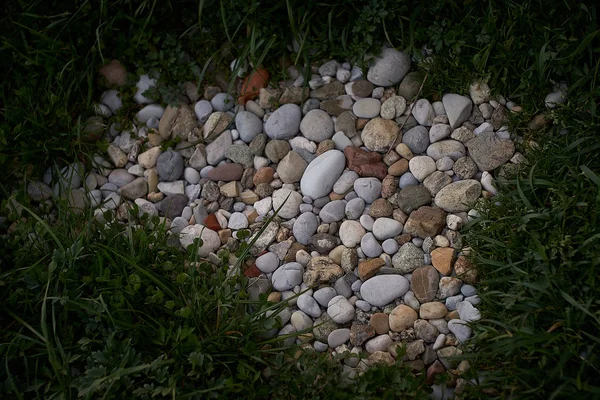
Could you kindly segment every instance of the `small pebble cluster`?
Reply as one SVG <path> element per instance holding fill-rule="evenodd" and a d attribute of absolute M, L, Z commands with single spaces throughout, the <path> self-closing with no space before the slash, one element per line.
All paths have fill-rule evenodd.
<path fill-rule="evenodd" d="M 422 81 L 419 74 L 411 71 L 411 57 L 393 49 L 385 49 L 364 76 L 359 68 L 332 60 L 315 68 L 307 83 L 294 66 L 288 67 L 289 80 L 263 88 L 238 100 L 217 86 L 206 86 L 201 98 L 194 83 L 185 83 L 187 96 L 177 107 L 154 104 L 143 93 L 157 83 L 148 76 L 140 76 L 134 100 L 141 105 L 133 127 L 122 130 L 117 123 L 105 122 L 123 105 L 116 89 L 104 91 L 97 109 L 98 116 L 88 119 L 85 134 L 104 136 L 109 142 L 107 153 L 94 155 L 94 170 L 86 173 L 82 164 L 73 164 L 54 174 L 49 170 L 42 181 L 28 184 L 29 197 L 41 203 L 63 195 L 75 209 L 94 208 L 98 219 L 105 222 L 105 211 L 113 210 L 117 220 L 125 220 L 133 202 L 141 212 L 166 218 L 175 245 L 187 248 L 199 237 L 204 242 L 198 254 L 216 264 L 220 247 L 233 253 L 243 241 L 252 241 L 270 216 L 280 210 L 251 248 L 251 255 L 241 272 L 250 278 L 249 290 L 253 298 L 266 293 L 270 302 L 288 301 L 288 306 L 278 316 L 284 325 L 268 333 L 273 336 L 308 330 L 298 339 L 303 346 L 319 352 L 354 355 L 343 360 L 350 377 L 379 362 L 393 364 L 404 347 L 403 361 L 414 371 L 426 372 L 429 383 L 435 375 L 449 370 L 457 377 L 468 368 L 468 363 L 455 364 L 448 358 L 461 353 L 472 332 L 468 323 L 479 319 L 476 271 L 467 257 L 469 252 L 458 231 L 477 212 L 471 208 L 478 198 L 496 195 L 492 171 L 497 176 L 513 171 L 525 158 L 515 150 L 515 138 L 507 128 L 508 114 L 521 108 L 501 97 L 492 99 L 486 83 L 473 83 L 467 96 L 446 93 L 439 102 L 417 97 Z M 101 71 L 109 83 L 122 84 L 123 67 L 115 60 Z M 250 229 L 250 238 L 237 234 Z M 166 150 L 160 147 L 166 143 L 176 143 Z"/>

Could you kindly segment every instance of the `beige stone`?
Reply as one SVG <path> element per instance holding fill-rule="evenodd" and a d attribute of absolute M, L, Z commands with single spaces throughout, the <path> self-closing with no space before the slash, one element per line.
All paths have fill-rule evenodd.
<path fill-rule="evenodd" d="M 434 249 L 431 253 L 431 257 L 433 266 L 443 275 L 448 276 L 452 273 L 452 263 L 454 255 L 454 249 L 449 247 L 439 248 Z"/>
<path fill-rule="evenodd" d="M 395 332 L 401 332 L 407 329 L 412 328 L 414 323 L 418 318 L 417 312 L 409 306 L 403 305 L 399 305 L 389 314 L 389 321 L 390 329 Z"/>
<path fill-rule="evenodd" d="M 446 307 L 443 303 L 439 302 L 429 302 L 421 304 L 419 311 L 419 315 L 421 319 L 435 319 L 444 318 L 448 311 L 447 311 Z"/>

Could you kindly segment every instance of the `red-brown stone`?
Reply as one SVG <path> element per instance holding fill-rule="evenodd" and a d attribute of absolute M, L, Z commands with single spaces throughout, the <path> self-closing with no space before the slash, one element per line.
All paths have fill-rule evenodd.
<path fill-rule="evenodd" d="M 254 264 L 244 271 L 244 275 L 250 278 L 259 276 L 263 273 L 255 266 L 257 265 Z"/>
<path fill-rule="evenodd" d="M 204 221 L 204 226 L 216 232 L 218 232 L 221 228 L 221 227 L 216 217 L 213 213 L 212 213 L 208 215 Z"/>
<path fill-rule="evenodd" d="M 244 105 L 248 100 L 256 98 L 260 94 L 260 89 L 266 87 L 268 83 L 269 79 L 269 74 L 267 70 L 262 68 L 258 68 L 260 69 L 252 71 L 243 81 L 241 92 L 238 101 L 240 104 Z"/>
<path fill-rule="evenodd" d="M 356 147 L 346 147 L 344 151 L 348 164 L 348 168 L 356 172 L 360 177 L 375 177 L 383 181 L 387 174 L 387 166 L 382 161 L 382 155 L 376 152 L 369 152 Z"/>
<path fill-rule="evenodd" d="M 210 171 L 206 174 L 206 178 L 215 181 L 233 181 L 240 180 L 243 174 L 244 170 L 243 165 L 233 163 L 229 163 L 218 166 Z"/>

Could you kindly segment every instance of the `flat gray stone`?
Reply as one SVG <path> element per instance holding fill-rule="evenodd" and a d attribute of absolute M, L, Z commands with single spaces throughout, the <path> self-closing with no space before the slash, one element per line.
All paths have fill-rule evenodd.
<path fill-rule="evenodd" d="M 369 279 L 361 284 L 360 293 L 363 299 L 373 306 L 382 307 L 388 304 L 394 300 L 404 295 L 409 289 L 409 283 L 407 279 L 400 275 L 378 275 Z"/>

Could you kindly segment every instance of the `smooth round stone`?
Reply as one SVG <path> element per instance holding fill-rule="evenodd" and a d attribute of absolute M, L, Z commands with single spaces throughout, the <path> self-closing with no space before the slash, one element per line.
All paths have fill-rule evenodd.
<path fill-rule="evenodd" d="M 411 68 L 411 60 L 409 55 L 391 48 L 384 48 L 379 56 L 375 58 L 375 62 L 372 64 L 367 73 L 367 79 L 376 86 L 390 86 L 399 83 Z"/>
<path fill-rule="evenodd" d="M 481 185 L 478 181 L 471 179 L 454 182 L 444 187 L 437 193 L 434 201 L 437 206 L 448 212 L 467 212 L 471 208 L 467 205 L 476 201 L 479 197 L 481 193 Z"/>
<path fill-rule="evenodd" d="M 313 344 L 314 349 L 318 352 L 324 352 L 328 350 L 329 348 L 328 344 L 319 341 L 315 341 Z"/>
<path fill-rule="evenodd" d="M 354 318 L 355 312 L 354 308 L 344 296 L 339 295 L 332 298 L 329 302 L 327 308 L 327 313 L 331 319 L 335 322 L 339 324 L 343 324 L 349 322 Z"/>
<path fill-rule="evenodd" d="M 398 235 L 402 233 L 403 225 L 399 222 L 391 218 L 385 218 L 381 217 L 376 219 L 373 225 L 372 231 L 374 236 L 379 240 L 384 240 Z"/>
<path fill-rule="evenodd" d="M 385 335 L 376 336 L 365 343 L 365 350 L 371 354 L 377 351 L 386 352 L 389 347 L 393 342 L 389 335 L 385 334 Z"/>
<path fill-rule="evenodd" d="M 363 299 L 372 305 L 379 307 L 383 307 L 398 298 L 403 296 L 409 289 L 410 284 L 407 279 L 400 275 L 378 275 L 369 279 L 362 284 L 360 292 Z"/>
<path fill-rule="evenodd" d="M 322 154 L 316 158 L 309 164 L 304 173 L 300 182 L 300 187 L 303 195 L 316 199 L 326 196 L 331 192 L 335 183 L 343 172 L 346 163 L 346 159 L 343 153 L 337 150 L 331 150 Z"/>
<path fill-rule="evenodd" d="M 355 197 L 357 198 L 352 199 L 346 203 L 345 208 L 345 216 L 350 220 L 355 220 L 359 218 L 362 214 L 365 208 L 365 203 L 363 199 L 359 197 Z"/>
<path fill-rule="evenodd" d="M 330 333 L 328 337 L 328 343 L 330 348 L 335 348 L 347 342 L 350 338 L 350 329 L 346 328 L 340 328 L 342 329 L 337 329 Z"/>
<path fill-rule="evenodd" d="M 325 111 L 318 109 L 310 111 L 305 115 L 300 124 L 300 130 L 305 138 L 318 143 L 331 138 L 334 132 L 334 125 L 330 116 Z"/>
<path fill-rule="evenodd" d="M 236 114 L 235 121 L 236 128 L 239 133 L 240 139 L 249 144 L 257 135 L 263 131 L 263 125 L 262 120 L 253 113 L 246 111 L 241 111 Z"/>
<path fill-rule="evenodd" d="M 352 291 L 357 292 L 359 292 L 360 288 L 361 284 L 362 286 L 362 282 L 361 280 L 357 280 L 353 282 L 351 286 Z"/>
<path fill-rule="evenodd" d="M 353 188 L 354 183 L 360 176 L 354 171 L 349 170 L 344 172 L 335 183 L 333 187 L 333 191 L 338 194 L 344 194 Z"/>
<path fill-rule="evenodd" d="M 305 212 L 298 217 L 294 223 L 292 230 L 296 241 L 304 245 L 308 245 L 312 236 L 316 233 L 319 224 L 316 216 L 311 212 Z M 309 205 L 311 208 L 313 207 Z"/>
<path fill-rule="evenodd" d="M 157 172 L 161 180 L 169 182 L 177 180 L 183 173 L 184 165 L 183 159 L 180 153 L 174 151 L 170 149 L 160 154 L 157 160 L 156 167 Z"/>
<path fill-rule="evenodd" d="M 337 293 L 333 287 L 328 286 L 320 289 L 314 292 L 313 297 L 321 306 L 326 307 L 331 299 L 338 295 L 337 294 Z"/>
<path fill-rule="evenodd" d="M 476 288 L 471 285 L 467 284 L 463 284 L 461 288 L 461 293 L 466 297 L 472 296 L 476 294 L 477 294 L 477 292 Z"/>
<path fill-rule="evenodd" d="M 296 328 L 292 325 L 291 324 L 283 327 L 277 334 L 277 336 L 282 336 L 291 335 L 295 333 L 296 333 Z M 294 336 L 290 336 L 282 341 L 282 345 L 285 346 L 291 346 L 294 344 L 295 340 Z"/>
<path fill-rule="evenodd" d="M 346 277 L 341 277 L 334 282 L 334 288 L 338 294 L 343 296 L 348 299 L 353 295 L 351 287 L 349 283 L 345 278 Z"/>
<path fill-rule="evenodd" d="M 249 225 L 248 220 L 246 216 L 240 212 L 235 212 L 231 214 L 231 215 L 228 222 L 228 227 L 229 229 L 233 229 L 235 230 L 248 228 Z"/>
<path fill-rule="evenodd" d="M 300 107 L 294 104 L 285 104 L 274 111 L 269 117 L 264 127 L 265 132 L 269 138 L 274 139 L 287 140 L 292 138 L 297 135 L 299 131 L 302 114 Z"/>
<path fill-rule="evenodd" d="M 293 312 L 290 319 L 291 325 L 298 331 L 302 331 L 310 328 L 313 326 L 313 322 L 311 318 L 307 314 L 300 310 Z"/>
<path fill-rule="evenodd" d="M 299 207 L 302 202 L 302 196 L 297 192 L 293 191 L 289 189 L 284 188 L 278 190 L 274 192 L 272 198 L 273 206 L 273 210 L 276 211 L 279 209 L 278 215 L 282 218 L 289 219 L 293 218 L 297 216 L 299 212 Z"/>
<path fill-rule="evenodd" d="M 108 177 L 108 181 L 113 184 L 118 188 L 122 187 L 135 180 L 137 178 L 128 172 L 124 169 L 114 169 Z"/>
<path fill-rule="evenodd" d="M 181 217 L 177 217 L 175 218 L 174 218 L 171 224 L 170 230 L 173 234 L 178 235 L 183 229 L 184 228 L 189 225 L 187 220 Z"/>
<path fill-rule="evenodd" d="M 423 126 L 419 125 L 407 131 L 402 137 L 402 143 L 406 144 L 413 153 L 414 154 L 420 154 L 425 153 L 429 145 L 429 133 L 427 128 Z"/>
<path fill-rule="evenodd" d="M 317 318 L 321 316 L 322 312 L 317 301 L 313 297 L 306 293 L 299 296 L 297 300 L 297 307 L 308 315 L 314 318 Z"/>
<path fill-rule="evenodd" d="M 370 98 L 361 98 L 356 101 L 353 106 L 352 110 L 355 116 L 359 118 L 368 118 L 368 119 L 377 117 L 379 115 L 381 107 L 381 103 L 378 99 Z"/>
<path fill-rule="evenodd" d="M 427 156 L 414 156 L 409 162 L 409 167 L 410 171 L 413 175 L 419 182 L 424 182 L 425 178 L 431 174 L 436 171 L 436 162 L 431 158 Z"/>
<path fill-rule="evenodd" d="M 341 200 L 334 200 L 325 205 L 321 210 L 319 214 L 320 219 L 324 223 L 328 223 L 340 221 L 344 218 L 345 214 L 345 209 L 346 203 Z"/>
<path fill-rule="evenodd" d="M 292 150 L 296 150 L 301 149 L 307 151 L 311 153 L 315 153 L 317 149 L 317 145 L 313 142 L 306 138 L 304 137 L 299 136 L 295 137 L 289 141 L 290 145 L 292 148 Z"/>
<path fill-rule="evenodd" d="M 431 144 L 427 149 L 427 155 L 437 161 L 446 155 L 455 161 L 462 157 L 466 156 L 466 151 L 464 146 L 461 142 L 454 140 L 444 140 Z"/>
<path fill-rule="evenodd" d="M 367 312 L 371 310 L 371 305 L 367 302 L 363 300 L 357 300 L 355 304 L 355 306 L 364 312 Z"/>
<path fill-rule="evenodd" d="M 383 250 L 381 246 L 373 234 L 369 232 L 364 235 L 361 240 L 361 249 L 365 256 L 371 258 L 379 257 Z"/>
<path fill-rule="evenodd" d="M 384 252 L 390 255 L 391 255 L 395 254 L 398 250 L 399 246 L 396 240 L 395 240 L 391 238 L 386 240 L 381 245 Z"/>
<path fill-rule="evenodd" d="M 454 160 L 448 156 L 444 156 L 436 161 L 436 168 L 440 171 L 447 171 L 451 170 L 454 164 Z"/>
<path fill-rule="evenodd" d="M 184 169 L 184 178 L 188 183 L 192 184 L 196 184 L 198 183 L 200 179 L 200 175 L 198 171 L 190 167 L 188 167 Z"/>
<path fill-rule="evenodd" d="M 118 91 L 113 89 L 103 92 L 100 98 L 101 103 L 105 105 L 113 112 L 121 108 L 123 103 L 119 96 Z"/>
<path fill-rule="evenodd" d="M 458 304 L 462 302 L 464 298 L 465 297 L 461 294 L 453 296 L 451 296 L 446 298 L 445 301 L 446 308 L 451 311 L 456 310 L 458 306 Z"/>
<path fill-rule="evenodd" d="M 302 278 L 304 270 L 301 264 L 295 262 L 291 262 L 283 265 L 274 272 L 273 271 L 272 280 L 273 288 L 278 291 L 284 291 L 293 289 L 296 285 L 300 285 L 302 282 Z"/>
<path fill-rule="evenodd" d="M 368 177 L 370 178 L 361 178 L 357 179 L 354 183 L 354 190 L 360 198 L 361 198 L 367 203 L 371 203 L 381 196 L 382 183 L 376 178 Z"/>
<path fill-rule="evenodd" d="M 332 139 L 337 150 L 344 151 L 345 148 L 354 146 L 352 140 L 347 137 L 341 130 L 333 135 Z"/>
<path fill-rule="evenodd" d="M 339 232 L 339 237 L 345 247 L 351 248 L 355 247 L 360 243 L 362 238 L 366 232 L 362 225 L 358 221 L 352 220 L 346 220 L 340 225 Z"/>
<path fill-rule="evenodd" d="M 234 98 L 230 95 L 226 93 L 218 93 L 210 101 L 213 108 L 217 111 L 225 112 L 230 110 L 234 107 L 235 103 Z"/>
<path fill-rule="evenodd" d="M 313 210 L 313 206 L 310 204 L 306 204 L 304 203 L 300 205 L 299 208 L 301 214 L 306 213 L 312 212 Z"/>
<path fill-rule="evenodd" d="M 268 252 L 258 257 L 255 262 L 256 266 L 261 272 L 266 273 L 271 273 L 275 271 L 279 266 L 279 260 L 276 254 L 272 253 L 273 252 Z"/>
<path fill-rule="evenodd" d="M 374 219 L 370 216 L 366 214 L 364 215 L 362 215 L 359 220 L 361 224 L 366 230 L 371 231 L 372 231 L 373 226 L 374 222 Z"/>
<path fill-rule="evenodd" d="M 155 118 L 160 119 L 164 113 L 165 109 L 161 106 L 157 104 L 151 104 L 142 108 L 136 115 L 136 119 L 141 123 L 147 123 L 151 118 Z"/>
<path fill-rule="evenodd" d="M 376 117 L 367 122 L 361 133 L 360 138 L 364 143 L 365 147 L 370 150 L 382 153 L 387 152 L 396 140 L 399 133 L 400 133 L 400 129 L 398 125 L 395 121 Z"/>
<path fill-rule="evenodd" d="M 414 177 L 412 173 L 408 172 L 407 172 L 400 177 L 399 182 L 399 188 L 401 189 L 405 188 L 409 186 L 417 186 L 420 182 Z"/>
<path fill-rule="evenodd" d="M 194 111 L 200 125 L 204 124 L 206 122 L 213 111 L 213 106 L 209 101 L 205 100 L 199 100 L 194 106 Z"/>

